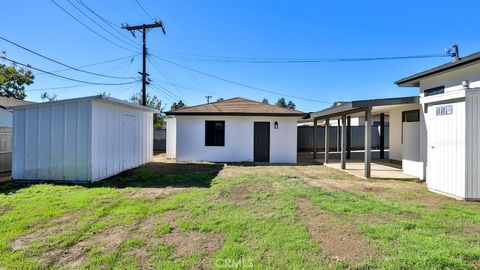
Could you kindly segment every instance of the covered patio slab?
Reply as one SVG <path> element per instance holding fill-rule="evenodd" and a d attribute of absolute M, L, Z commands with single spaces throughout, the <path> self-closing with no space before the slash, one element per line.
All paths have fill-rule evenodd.
<path fill-rule="evenodd" d="M 387 179 L 393 179 L 418 180 L 418 178 L 413 176 L 408 175 L 403 173 L 401 166 L 398 164 L 390 163 L 387 161 L 382 161 L 371 161 L 371 173 L 370 178 Z M 342 170 L 354 176 L 366 179 L 364 171 L 364 160 L 360 160 L 351 160 L 346 164 L 346 168 Z M 330 163 L 324 164 L 326 166 L 332 168 L 341 170 L 341 164 L 340 160 L 330 160 Z"/>

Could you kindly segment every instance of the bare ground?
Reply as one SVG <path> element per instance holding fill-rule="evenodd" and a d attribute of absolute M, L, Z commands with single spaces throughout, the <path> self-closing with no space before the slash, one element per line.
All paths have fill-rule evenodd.
<path fill-rule="evenodd" d="M 168 195 L 187 190 L 187 188 L 177 187 L 166 187 L 162 188 L 158 187 L 158 188 L 154 187 L 156 188 L 141 188 L 137 190 L 125 194 L 124 198 L 135 199 L 151 198 L 155 198 Z"/>
<path fill-rule="evenodd" d="M 343 260 L 352 264 L 359 262 L 368 257 L 372 252 L 370 248 L 364 240 L 361 234 L 357 231 L 356 226 L 347 219 L 334 213 L 323 211 L 316 209 L 312 201 L 305 198 L 300 198 L 297 202 L 299 213 L 299 219 L 306 224 L 312 238 L 317 241 L 323 253 L 333 260 Z"/>
<path fill-rule="evenodd" d="M 151 254 L 150 250 L 152 250 L 161 242 L 172 247 L 172 258 L 184 258 L 200 252 L 205 255 L 203 260 L 195 268 L 203 268 L 209 265 L 211 254 L 222 246 L 225 239 L 224 235 L 211 232 L 189 231 L 180 231 L 176 221 L 190 218 L 189 212 L 172 210 L 158 215 L 149 216 L 133 224 L 126 224 L 116 225 L 83 238 L 67 248 L 59 247 L 47 248 L 41 255 L 35 256 L 43 267 L 53 267 L 78 268 L 86 261 L 90 252 L 94 249 L 103 254 L 111 253 L 118 249 L 124 241 L 134 238 L 141 239 L 146 244 L 127 251 L 131 256 L 137 259 L 143 269 L 153 269 L 152 258 L 155 254 Z M 72 231 L 81 227 L 78 221 L 79 213 L 69 213 L 42 224 L 37 224 L 37 229 L 14 239 L 11 245 L 12 250 L 19 251 L 28 251 L 28 247 L 35 241 L 47 238 L 56 234 Z M 168 233 L 160 235 L 155 231 L 160 223 L 168 224 L 172 230 Z"/>

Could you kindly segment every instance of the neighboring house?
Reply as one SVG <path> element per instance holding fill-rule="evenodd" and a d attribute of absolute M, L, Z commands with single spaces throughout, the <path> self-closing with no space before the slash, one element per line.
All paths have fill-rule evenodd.
<path fill-rule="evenodd" d="M 35 181 L 46 180 L 68 182 L 93 182 L 109 177 L 153 160 L 153 113 L 158 112 L 150 108 L 100 95 L 88 97 L 24 105 L 13 107 L 13 157 L 12 176 L 14 180 Z"/>
<path fill-rule="evenodd" d="M 11 98 L 4 97 L 0 97 L 0 126 L 12 126 L 12 112 L 6 109 L 9 107 L 21 105 L 24 105 L 33 103 L 33 102 L 22 100 Z"/>
<path fill-rule="evenodd" d="M 297 120 L 304 116 L 303 112 L 292 110 L 237 97 L 220 101 L 167 112 L 167 157 L 181 161 L 241 162 L 297 163 Z"/>
<path fill-rule="evenodd" d="M 416 74 L 397 81 L 396 84 L 401 87 L 418 87 L 420 99 L 419 152 L 420 159 L 425 169 L 425 175 L 428 188 L 433 191 L 465 199 L 480 200 L 480 65 L 480 52 Z"/>

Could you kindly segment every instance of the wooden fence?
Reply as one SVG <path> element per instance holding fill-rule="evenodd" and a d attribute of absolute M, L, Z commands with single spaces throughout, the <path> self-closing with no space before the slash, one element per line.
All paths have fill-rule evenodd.
<path fill-rule="evenodd" d="M 7 172 L 11 171 L 12 161 L 12 128 L 8 126 L 0 126 L 0 172 Z"/>

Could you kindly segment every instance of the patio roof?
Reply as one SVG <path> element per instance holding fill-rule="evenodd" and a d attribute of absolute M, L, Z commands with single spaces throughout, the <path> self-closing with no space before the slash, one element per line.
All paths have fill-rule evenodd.
<path fill-rule="evenodd" d="M 379 99 L 363 100 L 359 100 L 347 102 L 344 102 L 340 105 L 332 107 L 316 112 L 310 114 L 310 119 L 318 119 L 327 118 L 349 114 L 357 112 L 363 112 L 368 108 L 381 107 L 388 107 L 401 105 L 414 104 L 419 104 L 419 96 L 409 96 L 407 97 L 402 97 Z M 383 108 L 381 109 L 387 109 Z"/>

